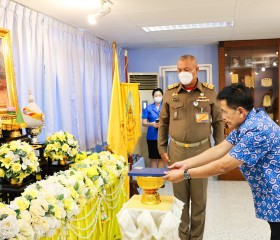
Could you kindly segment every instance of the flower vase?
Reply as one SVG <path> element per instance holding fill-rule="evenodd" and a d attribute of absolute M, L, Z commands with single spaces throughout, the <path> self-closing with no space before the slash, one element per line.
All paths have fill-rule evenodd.
<path fill-rule="evenodd" d="M 16 179 L 12 178 L 10 180 L 10 184 L 16 186 L 21 186 L 23 184 L 23 180 L 17 181 Z"/>

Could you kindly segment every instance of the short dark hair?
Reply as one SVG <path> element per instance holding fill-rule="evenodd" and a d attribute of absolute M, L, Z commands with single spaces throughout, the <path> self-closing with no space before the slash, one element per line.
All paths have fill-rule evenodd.
<path fill-rule="evenodd" d="M 154 96 L 155 92 L 159 91 L 159 93 L 160 91 L 163 96 L 163 90 L 161 88 L 157 88 L 152 91 L 152 96 Z"/>
<path fill-rule="evenodd" d="M 253 98 L 251 90 L 247 87 L 240 83 L 236 83 L 238 84 L 233 84 L 224 88 L 218 93 L 217 98 L 219 100 L 226 100 L 227 106 L 232 109 L 237 109 L 238 107 L 242 107 L 248 111 L 250 111 L 254 106 L 254 98 Z"/>

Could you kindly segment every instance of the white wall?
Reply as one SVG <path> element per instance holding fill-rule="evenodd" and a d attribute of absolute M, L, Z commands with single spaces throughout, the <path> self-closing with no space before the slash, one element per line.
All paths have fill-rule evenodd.
<path fill-rule="evenodd" d="M 134 151 L 134 154 L 139 154 L 145 158 L 145 163 L 146 167 L 150 167 L 150 161 L 148 155 L 148 149 L 146 140 L 147 128 L 142 126 L 142 117 L 141 119 L 142 113 L 142 101 L 148 101 L 148 105 L 153 103 L 152 90 L 140 90 L 140 103 L 141 113 L 139 121 L 141 122 L 141 131 L 142 135 L 140 139 L 139 139 Z"/>

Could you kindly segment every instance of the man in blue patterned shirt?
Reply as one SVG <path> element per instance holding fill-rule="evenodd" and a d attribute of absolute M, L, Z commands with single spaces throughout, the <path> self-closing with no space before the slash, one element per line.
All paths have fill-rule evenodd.
<path fill-rule="evenodd" d="M 258 218 L 268 221 L 271 229 L 271 240 L 280 240 L 280 128 L 269 116 L 263 109 L 257 109 L 253 107 L 254 101 L 250 89 L 241 84 L 237 84 L 226 87 L 219 92 L 217 98 L 220 102 L 223 114 L 223 120 L 232 131 L 223 142 L 194 157 L 181 161 L 177 162 L 169 167 L 170 171 L 166 172 L 164 179 L 174 182 L 179 182 L 185 179 L 200 178 L 223 174 L 239 166 L 242 173 L 250 185 L 253 196 L 256 216 Z"/>

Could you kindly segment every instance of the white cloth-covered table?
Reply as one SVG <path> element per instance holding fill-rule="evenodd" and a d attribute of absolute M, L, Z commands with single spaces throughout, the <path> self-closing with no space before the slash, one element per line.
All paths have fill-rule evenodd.
<path fill-rule="evenodd" d="M 117 217 L 121 232 L 122 236 L 122 240 L 147 240 L 151 239 L 164 240 L 175 240 L 180 239 L 178 235 L 178 228 L 181 221 L 181 216 L 184 203 L 179 200 L 173 196 L 160 196 L 161 200 L 161 203 L 156 205 L 146 205 L 141 203 L 141 199 L 142 195 L 135 195 L 126 203 L 125 203 L 120 211 L 117 215 Z"/>

